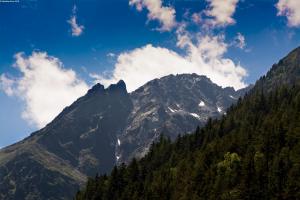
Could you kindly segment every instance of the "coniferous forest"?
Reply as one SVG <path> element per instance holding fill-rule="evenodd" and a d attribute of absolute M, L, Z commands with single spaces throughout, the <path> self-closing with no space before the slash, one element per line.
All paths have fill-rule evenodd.
<path fill-rule="evenodd" d="M 300 89 L 299 84 L 283 84 L 266 92 L 267 79 L 263 77 L 249 93 L 235 105 L 229 108 L 226 115 L 217 120 L 209 120 L 204 128 L 199 128 L 192 134 L 178 137 L 173 143 L 162 135 L 158 143 L 153 144 L 148 154 L 140 160 L 133 160 L 128 166 L 122 165 L 114 168 L 110 175 L 99 175 L 89 179 L 85 188 L 78 192 L 75 199 L 80 200 L 84 199 L 95 200 L 157 199 L 164 200 L 172 199 L 176 200 L 225 199 L 231 200 L 240 199 L 300 199 Z"/>

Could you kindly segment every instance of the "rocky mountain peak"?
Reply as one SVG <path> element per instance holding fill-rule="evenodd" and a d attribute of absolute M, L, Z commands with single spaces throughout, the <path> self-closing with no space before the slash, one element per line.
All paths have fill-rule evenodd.
<path fill-rule="evenodd" d="M 107 90 L 110 91 L 114 92 L 116 91 L 123 92 L 127 93 L 126 85 L 124 81 L 122 80 L 121 80 L 115 84 L 111 84 L 108 88 Z"/>
<path fill-rule="evenodd" d="M 93 94 L 101 92 L 105 90 L 104 86 L 102 84 L 98 83 L 92 87 L 88 92 L 88 94 Z"/>
<path fill-rule="evenodd" d="M 133 110 L 129 116 L 127 125 L 124 131 L 118 138 L 119 143 L 116 147 L 116 157 L 118 163 L 127 162 L 134 157 L 141 157 L 146 154 L 152 142 L 153 144 L 162 132 L 172 139 L 176 138 L 178 134 L 187 133 L 193 131 L 195 127 L 204 125 L 208 118 L 216 118 L 226 113 L 226 109 L 241 96 L 245 93 L 236 91 L 232 88 L 223 88 L 213 83 L 209 78 L 195 74 L 181 74 L 177 75 L 170 75 L 157 79 L 152 80 L 139 88 L 130 94 L 133 105 Z"/>

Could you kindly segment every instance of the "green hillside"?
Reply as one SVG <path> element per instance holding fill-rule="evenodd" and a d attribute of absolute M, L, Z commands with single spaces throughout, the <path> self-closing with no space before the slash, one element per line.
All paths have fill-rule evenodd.
<path fill-rule="evenodd" d="M 288 72 L 294 73 L 299 71 L 299 49 L 294 51 L 272 68 L 267 75 L 259 80 L 253 90 L 228 110 L 226 115 L 219 120 L 209 120 L 204 128 L 196 130 L 194 134 L 180 137 L 173 143 L 168 139 L 162 137 L 159 142 L 153 145 L 148 155 L 139 161 L 134 160 L 127 166 L 123 165 L 114 168 L 109 176 L 103 175 L 89 179 L 86 188 L 76 194 L 76 200 L 89 199 L 105 200 L 166 199 L 182 200 L 213 199 L 300 199 L 300 94 L 299 77 L 294 74 L 291 80 L 285 79 L 280 83 L 281 77 L 289 77 Z M 294 60 L 289 60 L 290 55 Z M 289 64 L 284 68 L 285 63 Z M 275 80 L 276 85 L 272 84 Z"/>

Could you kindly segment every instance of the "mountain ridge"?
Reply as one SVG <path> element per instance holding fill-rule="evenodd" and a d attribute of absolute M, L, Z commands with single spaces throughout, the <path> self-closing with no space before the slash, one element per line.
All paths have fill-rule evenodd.
<path fill-rule="evenodd" d="M 212 83 L 209 79 L 202 76 L 185 74 L 186 75 L 172 75 L 151 81 L 142 87 L 131 93 L 127 93 L 125 81 L 121 81 L 106 88 L 100 84 L 94 85 L 84 96 L 79 98 L 71 105 L 67 107 L 51 122 L 40 130 L 33 133 L 23 140 L 0 151 L 0 199 L 17 199 L 21 196 L 30 199 L 69 199 L 76 190 L 87 180 L 87 176 L 93 176 L 97 173 L 104 173 L 109 172 L 117 162 L 129 162 L 132 157 L 141 157 L 146 154 L 151 144 L 157 140 L 160 134 L 168 129 L 177 131 L 173 133 L 169 130 L 169 137 L 176 138 L 179 133 L 189 133 L 198 125 L 202 126 L 209 117 L 218 117 L 225 113 L 225 108 L 235 102 L 238 97 L 231 88 L 224 89 Z M 197 110 L 190 110 L 192 104 L 199 105 Z M 199 100 L 200 96 L 205 101 L 205 105 L 200 104 Z M 175 111 L 176 104 L 181 105 L 181 110 Z M 216 103 L 222 107 L 222 111 L 218 110 Z M 19 178 L 19 172 L 23 170 L 24 174 Z M 65 188 L 69 192 L 64 192 L 61 188 Z M 237 98 L 230 98 L 231 94 Z M 191 96 L 197 97 L 194 101 Z M 32 188 L 28 190 L 29 184 Z M 196 90 L 203 90 L 201 93 Z M 157 120 L 152 121 L 156 116 Z M 32 172 L 32 168 L 37 169 Z"/>
<path fill-rule="evenodd" d="M 215 118 L 225 114 L 226 109 L 241 96 L 253 86 L 250 86 L 243 91 L 236 91 L 232 88 L 223 88 L 213 83 L 209 78 L 195 74 L 182 74 L 178 75 L 170 75 L 150 81 L 130 94 L 134 105 L 134 109 L 129 118 L 131 126 L 127 127 L 120 138 L 121 145 L 117 145 L 117 155 L 120 159 L 118 163 L 126 162 L 130 161 L 133 157 L 143 157 L 153 142 L 157 140 L 162 131 L 172 139 L 176 138 L 178 134 L 191 132 L 197 126 L 202 126 L 207 121 L 209 117 Z M 122 149 L 133 148 L 132 153 L 119 151 L 118 147 L 126 146 Z M 134 126 L 136 123 L 141 127 L 147 126 L 147 134 L 144 130 L 139 130 Z M 160 124 L 155 121 L 160 118 L 164 120 L 157 120 L 164 123 Z M 131 142 L 136 147 L 130 147 Z M 124 154 L 127 159 L 123 160 Z M 138 110 L 142 110 L 141 114 Z"/>

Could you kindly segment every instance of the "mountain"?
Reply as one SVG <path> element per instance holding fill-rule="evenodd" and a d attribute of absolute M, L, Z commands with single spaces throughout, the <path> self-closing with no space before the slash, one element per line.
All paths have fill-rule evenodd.
<path fill-rule="evenodd" d="M 161 136 L 158 143 L 153 144 L 146 156 L 139 160 L 133 159 L 128 166 L 122 165 L 114 168 L 109 176 L 105 175 L 97 176 L 93 179 L 89 179 L 85 189 L 77 193 L 76 200 L 123 200 L 127 199 L 136 200 L 150 199 L 175 200 L 199 200 L 203 199 L 213 200 L 218 199 L 222 200 L 285 199 L 300 199 L 300 81 L 299 77 L 300 63 L 300 51 L 297 49 L 271 68 L 265 77 L 261 78 L 247 95 L 235 105 L 227 109 L 227 114 L 216 120 L 209 120 L 203 128 L 199 128 L 192 134 L 178 137 L 173 143 L 169 138 Z"/>
<path fill-rule="evenodd" d="M 51 123 L 42 130 L 35 134 L 39 136 L 38 143 L 45 147 L 46 150 L 69 162 L 81 172 L 87 175 L 93 175 L 97 173 L 104 173 L 115 164 L 115 153 L 114 145 L 117 139 L 116 138 L 122 131 L 126 125 L 126 121 L 132 109 L 132 105 L 130 97 L 126 90 L 125 82 L 121 81 L 115 85 L 111 85 L 107 90 L 102 85 L 98 84 L 88 91 L 87 95 L 81 98 L 69 107 L 68 107 Z"/>
<path fill-rule="evenodd" d="M 132 93 L 130 94 L 133 104 L 133 109 L 129 116 L 127 125 L 125 129 L 118 139 L 118 144 L 116 150 L 116 154 L 119 164 L 130 161 L 133 157 L 141 158 L 148 152 L 150 145 L 158 139 L 161 133 L 169 137 L 173 140 L 180 134 L 192 132 L 198 126 L 203 126 L 209 118 L 217 118 L 226 113 L 226 109 L 247 92 L 251 86 L 243 90 L 236 91 L 232 88 L 223 88 L 213 83 L 207 77 L 194 74 L 184 74 L 180 75 L 171 75 L 158 79 L 152 80 Z"/>
<path fill-rule="evenodd" d="M 209 117 L 216 118 L 224 114 L 227 107 L 236 102 L 240 95 L 243 95 L 244 91 L 236 91 L 232 88 L 222 88 L 211 82 L 208 78 L 194 74 L 172 75 L 151 81 L 132 93 L 127 92 L 125 83 L 121 81 L 105 89 L 100 83 L 96 85 L 70 106 L 66 108 L 50 123 L 44 128 L 34 133 L 29 137 L 20 142 L 0 150 L 0 199 L 71 199 L 80 186 L 86 182 L 87 176 L 93 176 L 97 173 L 103 174 L 109 172 L 119 162 L 127 162 L 134 157 L 141 157 L 148 152 L 151 144 L 157 140 L 162 132 L 174 139 L 180 134 L 192 132 L 196 126 L 203 126 Z"/>
<path fill-rule="evenodd" d="M 124 82 L 121 81 L 115 85 L 111 85 L 107 90 L 100 84 L 95 85 L 87 94 L 68 107 L 49 124 L 44 128 L 22 141 L 18 143 L 3 149 L 0 153 L 0 199 L 70 199 L 73 193 L 78 190 L 79 186 L 85 182 L 87 176 L 105 172 L 115 164 L 114 151 L 114 144 L 116 140 L 116 135 L 121 132 L 126 123 L 126 120 L 132 108 L 132 104 Z"/>

